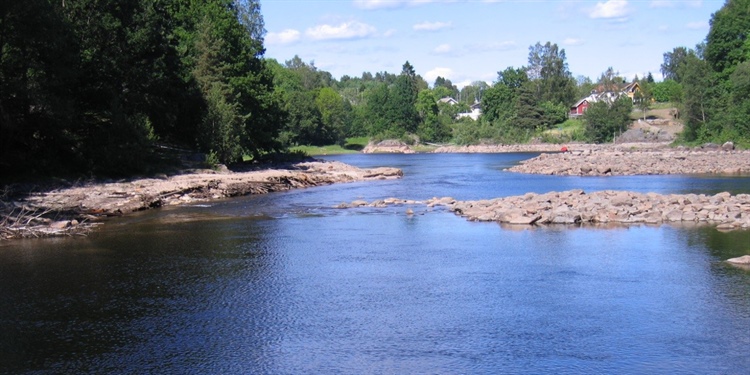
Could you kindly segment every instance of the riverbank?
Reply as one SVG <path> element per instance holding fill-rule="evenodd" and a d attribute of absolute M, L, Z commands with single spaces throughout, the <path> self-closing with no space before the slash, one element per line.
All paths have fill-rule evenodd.
<path fill-rule="evenodd" d="M 692 194 L 674 194 L 638 193 L 622 191 L 599 191 L 588 194 L 581 190 L 562 191 L 542 194 L 530 193 L 524 195 L 476 201 L 460 201 L 450 197 L 434 198 L 424 201 L 410 201 L 393 198 L 371 202 L 355 201 L 348 204 L 342 203 L 337 208 L 376 207 L 385 207 L 389 205 L 408 205 L 407 214 L 413 214 L 412 205 L 423 205 L 429 207 L 442 206 L 460 216 L 472 221 L 490 221 L 504 224 L 523 225 L 562 224 L 638 224 L 689 223 L 714 225 L 721 230 L 750 229 L 750 194 L 732 195 L 726 192 L 714 195 Z"/>
<path fill-rule="evenodd" d="M 254 194 L 260 194 L 346 182 L 401 178 L 402 170 L 387 167 L 368 169 L 362 169 L 339 162 L 308 161 L 263 169 L 241 172 L 204 170 L 162 178 L 148 178 L 106 183 L 93 182 L 73 187 L 61 188 L 18 196 L 0 202 L 0 239 L 85 234 L 106 217 L 119 216 L 138 211 L 165 206 L 212 200 Z"/>
<path fill-rule="evenodd" d="M 534 174 L 592 176 L 639 175 L 694 174 L 750 174 L 750 150 L 694 149 L 657 149 L 595 148 L 570 146 L 569 152 L 545 153 L 525 161 L 507 170 L 514 172 Z"/>

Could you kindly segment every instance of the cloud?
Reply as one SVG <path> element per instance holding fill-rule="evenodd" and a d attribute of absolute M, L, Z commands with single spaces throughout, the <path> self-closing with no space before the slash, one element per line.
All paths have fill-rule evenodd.
<path fill-rule="evenodd" d="M 370 10 L 379 9 L 398 8 L 404 5 L 405 1 L 389 0 L 355 0 L 354 3 L 355 7 L 362 9 Z"/>
<path fill-rule="evenodd" d="M 605 2 L 598 2 L 589 13 L 589 17 L 595 19 L 625 19 L 630 13 L 630 8 L 627 0 L 610 0 Z"/>
<path fill-rule="evenodd" d="M 686 25 L 687 28 L 693 30 L 697 30 L 706 29 L 710 28 L 708 22 L 704 21 L 699 21 L 697 22 L 691 22 L 687 24 Z"/>
<path fill-rule="evenodd" d="M 451 79 L 454 73 L 452 69 L 443 67 L 437 67 L 429 71 L 424 74 L 424 79 L 428 82 L 434 82 L 438 76 L 449 79 Z"/>
<path fill-rule="evenodd" d="M 417 31 L 437 31 L 443 29 L 452 27 L 452 22 L 423 22 L 413 25 L 413 29 Z"/>
<path fill-rule="evenodd" d="M 452 3 L 458 0 L 354 0 L 353 2 L 354 6 L 360 9 L 368 10 L 389 9 L 394 9 L 409 6 L 415 6 L 433 3 Z"/>
<path fill-rule="evenodd" d="M 441 44 L 434 49 L 433 52 L 437 54 L 447 54 L 452 52 L 452 48 L 451 45 L 447 44 Z"/>
<path fill-rule="evenodd" d="M 570 46 L 575 46 L 582 45 L 584 44 L 584 40 L 576 38 L 566 38 L 563 42 L 562 44 Z"/>
<path fill-rule="evenodd" d="M 277 44 L 283 45 L 284 44 L 290 44 L 296 42 L 301 38 L 301 34 L 298 30 L 292 29 L 286 29 L 280 32 L 270 32 L 266 35 L 265 42 L 270 45 Z"/>
<path fill-rule="evenodd" d="M 443 55 L 458 56 L 475 55 L 480 53 L 506 51 L 517 49 L 517 43 L 514 41 L 505 41 L 501 42 L 473 43 L 461 46 L 457 48 L 449 44 L 440 44 L 432 50 L 433 54 Z"/>
<path fill-rule="evenodd" d="M 373 36 L 376 32 L 376 28 L 370 25 L 363 23 L 354 21 L 350 21 L 337 25 L 327 25 L 329 24 L 320 25 L 307 29 L 305 33 L 307 37 L 313 40 L 349 39 L 358 39 Z"/>

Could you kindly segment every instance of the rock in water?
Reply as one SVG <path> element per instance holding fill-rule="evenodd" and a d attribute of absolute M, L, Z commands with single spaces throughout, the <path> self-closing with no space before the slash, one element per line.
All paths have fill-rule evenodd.
<path fill-rule="evenodd" d="M 750 255 L 743 255 L 745 256 L 734 258 L 728 259 L 727 262 L 729 263 L 743 265 L 750 265 Z"/>

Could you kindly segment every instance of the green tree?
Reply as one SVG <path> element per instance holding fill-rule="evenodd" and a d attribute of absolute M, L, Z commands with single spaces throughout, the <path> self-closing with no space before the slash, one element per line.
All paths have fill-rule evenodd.
<path fill-rule="evenodd" d="M 415 105 L 418 93 L 417 78 L 413 66 L 407 61 L 403 66 L 402 71 L 391 88 L 388 98 L 388 105 L 386 109 L 387 116 L 391 124 L 391 130 L 397 134 L 410 133 L 415 133 L 419 120 Z"/>
<path fill-rule="evenodd" d="M 486 121 L 492 123 L 497 122 L 502 123 L 506 123 L 515 116 L 515 95 L 513 89 L 499 82 L 492 87 L 484 91 L 482 103 L 482 118 Z"/>
<path fill-rule="evenodd" d="M 718 11 L 712 15 L 710 30 L 706 38 L 706 45 L 704 56 L 710 67 L 715 71 L 722 74 L 722 78 L 728 78 L 736 66 L 743 62 L 748 60 L 747 52 L 748 30 L 750 30 L 750 0 L 727 0 L 724 6 Z"/>
<path fill-rule="evenodd" d="M 450 136 L 450 130 L 441 120 L 439 114 L 439 110 L 436 97 L 431 90 L 423 90 L 419 92 L 416 104 L 417 112 L 420 118 L 420 122 L 418 126 L 417 133 L 422 141 L 431 142 L 441 142 L 447 140 Z"/>
<path fill-rule="evenodd" d="M 654 99 L 658 102 L 662 103 L 669 102 L 677 103 L 681 103 L 683 94 L 682 85 L 671 79 L 668 79 L 661 82 L 654 83 L 652 91 Z"/>
<path fill-rule="evenodd" d="M 709 129 L 709 121 L 712 117 L 711 100 L 714 93 L 716 82 L 716 77 L 707 62 L 699 58 L 694 54 L 689 56 L 680 70 L 684 92 L 682 118 L 685 126 L 682 135 L 686 141 L 707 140 L 716 132 Z"/>
<path fill-rule="evenodd" d="M 530 47 L 528 59 L 527 74 L 530 80 L 534 82 L 535 96 L 537 102 L 542 102 L 546 101 L 568 105 L 575 101 L 575 82 L 568 68 L 565 50 L 560 48 L 555 44 L 548 42 L 543 45 L 539 42 L 535 45 Z"/>
<path fill-rule="evenodd" d="M 693 51 L 685 47 L 677 47 L 673 49 L 673 51 L 664 53 L 663 58 L 663 62 L 661 66 L 661 70 L 664 80 L 672 80 L 678 83 L 681 82 L 680 72 L 685 61 L 689 54 L 694 53 Z"/>
<path fill-rule="evenodd" d="M 608 142 L 612 141 L 617 135 L 622 133 L 630 121 L 629 117 L 633 104 L 631 99 L 626 96 L 621 96 L 611 103 L 603 101 L 592 103 L 588 108 L 583 117 L 586 135 L 590 140 L 597 143 Z"/>
<path fill-rule="evenodd" d="M 322 124 L 325 129 L 325 133 L 328 134 L 329 141 L 340 144 L 344 144 L 346 128 L 349 122 L 349 116 L 345 102 L 339 94 L 333 89 L 329 87 L 324 87 L 319 91 L 315 101 L 319 114 L 320 112 Z"/>

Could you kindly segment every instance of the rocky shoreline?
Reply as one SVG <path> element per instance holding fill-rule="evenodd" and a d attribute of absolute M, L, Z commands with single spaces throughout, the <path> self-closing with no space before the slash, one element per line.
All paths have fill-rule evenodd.
<path fill-rule="evenodd" d="M 620 150 L 587 148 L 583 149 L 571 148 L 569 152 L 545 153 L 538 156 L 524 161 L 508 170 L 514 172 L 533 174 L 587 176 L 642 175 L 692 174 L 750 174 L 750 151 L 732 150 L 679 149 L 629 150 Z"/>
<path fill-rule="evenodd" d="M 460 216 L 472 221 L 482 221 L 516 225 L 577 224 L 639 224 L 690 223 L 714 225 L 721 230 L 750 229 L 750 194 L 732 195 L 726 192 L 713 195 L 691 194 L 673 194 L 639 193 L 620 191 L 600 191 L 587 194 L 582 190 L 561 191 L 542 194 L 528 193 L 524 195 L 476 201 L 460 201 L 450 197 L 434 198 L 424 201 L 413 201 L 391 198 L 372 202 L 358 201 L 340 204 L 337 208 L 376 207 L 386 207 L 390 205 L 424 205 L 428 207 L 442 206 Z"/>
<path fill-rule="evenodd" d="M 339 162 L 308 161 L 275 168 L 242 172 L 204 170 L 169 177 L 141 179 L 124 182 L 96 183 L 30 194 L 16 199 L 0 202 L 0 239 L 85 234 L 103 218 L 122 215 L 151 208 L 254 194 L 261 194 L 345 182 L 401 178 L 403 172 L 396 168 L 384 168 L 362 169 Z"/>

